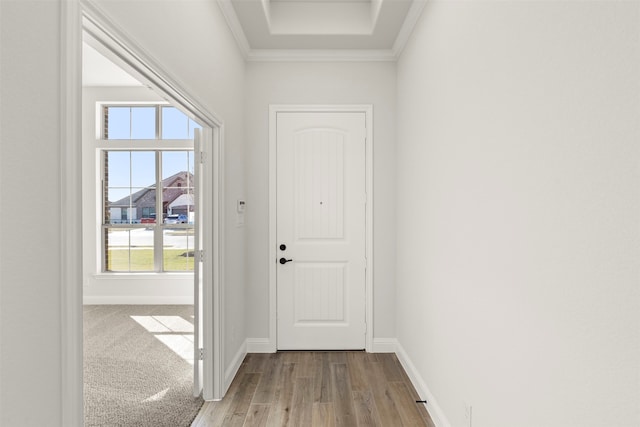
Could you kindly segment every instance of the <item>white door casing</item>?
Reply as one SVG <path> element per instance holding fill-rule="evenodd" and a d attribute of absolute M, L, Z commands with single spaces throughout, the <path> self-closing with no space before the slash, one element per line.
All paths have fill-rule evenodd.
<path fill-rule="evenodd" d="M 196 398 L 202 393 L 203 387 L 203 361 L 200 355 L 200 350 L 203 346 L 203 284 L 205 280 L 204 258 L 200 255 L 204 249 L 203 229 L 202 224 L 204 217 L 204 209 L 202 209 L 205 195 L 203 191 L 203 166 L 201 159 L 203 155 L 202 146 L 202 131 L 199 129 L 195 129 L 194 136 L 194 201 L 195 215 L 194 226 L 194 311 L 194 369 L 193 394 Z"/>
<path fill-rule="evenodd" d="M 364 112 L 323 111 L 319 112 L 278 112 L 276 120 L 277 208 L 277 348 L 317 350 L 362 349 L 366 348 L 366 223 L 366 189 L 366 116 Z"/>

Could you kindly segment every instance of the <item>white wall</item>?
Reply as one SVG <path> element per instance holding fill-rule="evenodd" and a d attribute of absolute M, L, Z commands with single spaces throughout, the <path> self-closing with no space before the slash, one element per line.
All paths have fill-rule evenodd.
<path fill-rule="evenodd" d="M 225 231 L 225 277 L 223 285 L 225 317 L 225 367 L 229 365 L 241 347 L 245 337 L 244 310 L 244 229 L 235 227 L 235 200 L 244 197 L 243 126 L 244 61 L 216 2 L 205 0 L 177 1 L 151 1 L 137 0 L 124 2 L 118 1 L 101 0 L 97 3 L 117 24 L 137 42 L 180 83 L 182 87 L 224 122 L 225 176 L 224 188 L 228 225 Z"/>
<path fill-rule="evenodd" d="M 63 394 L 61 373 L 61 311 L 60 249 L 64 238 L 59 231 L 61 202 L 59 149 L 60 145 L 60 1 L 21 1 L 0 1 L 0 119 L 2 154 L 0 161 L 0 281 L 2 285 L 0 297 L 0 426 L 60 426 Z M 215 2 L 204 0 L 183 2 L 156 1 L 99 2 L 110 17 L 137 41 L 211 111 L 224 120 L 227 215 L 233 215 L 236 199 L 243 196 L 243 100 L 244 62 Z M 244 330 L 244 231 L 232 225 L 226 229 L 225 252 L 227 262 L 224 288 L 226 325 L 235 327 L 237 336 L 226 333 L 226 366 L 241 347 Z M 33 410 L 33 399 L 24 399 L 35 392 L 40 396 L 37 412 Z"/>
<path fill-rule="evenodd" d="M 400 343 L 452 426 L 465 425 L 463 401 L 472 404 L 473 427 L 631 427 L 640 425 L 639 195 L 640 87 L 639 2 L 429 2 L 398 65 L 397 330 Z"/>
<path fill-rule="evenodd" d="M 348 62 L 326 63 L 267 62 L 261 63 L 251 62 L 247 64 L 245 89 L 247 198 L 246 218 L 247 238 L 247 336 L 251 338 L 269 338 L 269 306 L 268 281 L 269 277 L 268 188 L 268 113 L 270 104 L 373 104 L 374 148 L 374 321 L 373 330 L 375 338 L 395 337 L 394 291 L 395 261 L 395 208 L 390 201 L 394 199 L 395 183 L 395 123 L 396 75 L 394 63 L 352 63 Z"/>
<path fill-rule="evenodd" d="M 92 149 L 96 135 L 97 102 L 165 102 L 149 88 L 141 87 L 83 87 L 83 94 L 83 213 L 83 298 L 85 304 L 193 304 L 193 274 L 170 273 L 166 274 L 102 274 L 100 263 L 100 233 L 101 215 L 99 198 L 100 190 L 96 174 L 98 153 L 96 149 Z"/>
<path fill-rule="evenodd" d="M 60 169 L 58 155 L 60 145 L 59 90 L 59 27 L 60 5 L 56 2 L 0 1 L 0 142 L 2 153 L 0 160 L 0 353 L 0 426 L 56 426 L 61 419 L 61 377 L 60 249 L 62 238 L 60 234 Z M 37 389 L 38 395 L 47 397 L 38 401 L 38 409 L 34 411 L 34 399 L 27 398 Z"/>

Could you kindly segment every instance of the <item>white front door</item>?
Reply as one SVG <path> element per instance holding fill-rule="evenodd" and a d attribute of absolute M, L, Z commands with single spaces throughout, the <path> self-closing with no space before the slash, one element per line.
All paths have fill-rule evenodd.
<path fill-rule="evenodd" d="M 365 348 L 365 238 L 366 181 L 365 164 L 366 127 L 365 112 L 278 112 L 276 121 L 277 169 L 277 255 L 277 315 L 277 349 L 333 350 Z"/>

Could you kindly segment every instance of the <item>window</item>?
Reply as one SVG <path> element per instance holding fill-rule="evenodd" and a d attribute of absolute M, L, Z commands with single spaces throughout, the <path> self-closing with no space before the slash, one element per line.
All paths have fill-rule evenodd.
<path fill-rule="evenodd" d="M 104 139 L 109 139 L 113 140 L 122 139 L 157 139 L 156 124 L 157 106 L 128 106 L 124 107 L 118 106 L 105 106 L 105 130 Z"/>
<path fill-rule="evenodd" d="M 180 140 L 193 139 L 195 129 L 202 127 L 175 107 L 158 105 L 133 106 L 109 105 L 103 105 L 103 123 L 101 136 L 102 140 L 151 140 L 155 139 L 170 140 Z"/>
<path fill-rule="evenodd" d="M 103 138 L 98 141 L 102 166 L 100 176 L 102 187 L 102 271 L 107 272 L 181 272 L 194 271 L 194 176 L 193 129 L 200 127 L 176 108 L 158 105 L 146 106 L 102 106 L 104 115 Z M 113 141 L 131 139 L 127 144 L 115 146 Z M 162 136 L 176 137 L 169 143 Z"/>

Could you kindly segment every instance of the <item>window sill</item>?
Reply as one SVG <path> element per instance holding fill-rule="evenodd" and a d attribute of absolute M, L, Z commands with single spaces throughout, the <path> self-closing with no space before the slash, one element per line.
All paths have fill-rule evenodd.
<path fill-rule="evenodd" d="M 151 279 L 156 280 L 160 280 L 193 279 L 194 275 L 193 272 L 169 272 L 157 273 L 153 272 L 143 273 L 117 273 L 97 273 L 93 275 L 93 278 L 97 280 L 147 280 Z"/>

